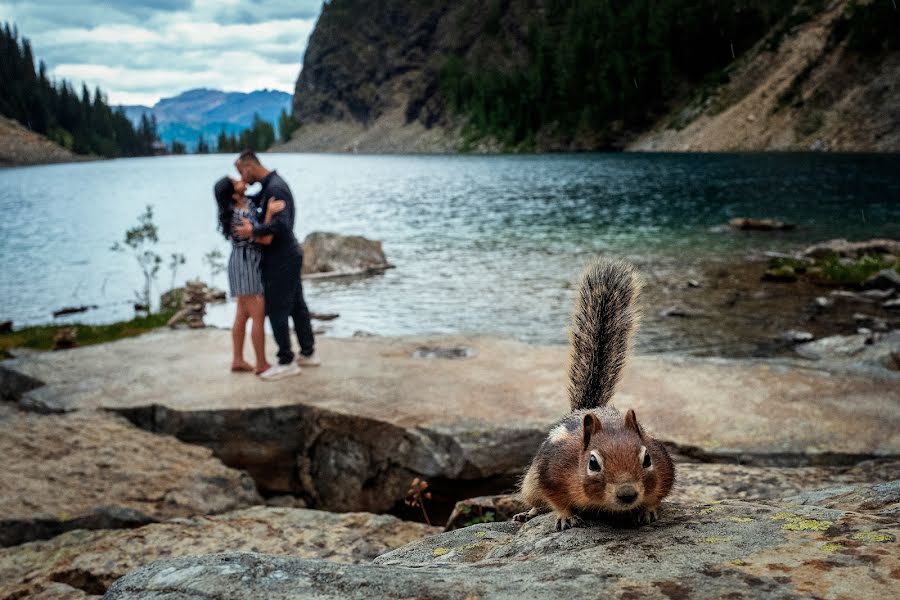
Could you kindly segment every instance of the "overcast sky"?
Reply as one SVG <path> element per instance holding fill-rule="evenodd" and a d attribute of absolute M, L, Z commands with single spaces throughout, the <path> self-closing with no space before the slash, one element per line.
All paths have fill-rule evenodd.
<path fill-rule="evenodd" d="M 15 23 L 21 35 L 30 39 L 36 59 L 44 59 L 51 76 L 69 79 L 78 85 L 84 80 L 91 88 L 99 85 L 112 104 L 153 104 L 162 97 L 168 97 L 189 89 L 203 87 L 234 91 L 249 91 L 266 88 L 292 92 L 301 67 L 303 53 L 321 8 L 321 0 L 0 0 L 0 20 Z"/>

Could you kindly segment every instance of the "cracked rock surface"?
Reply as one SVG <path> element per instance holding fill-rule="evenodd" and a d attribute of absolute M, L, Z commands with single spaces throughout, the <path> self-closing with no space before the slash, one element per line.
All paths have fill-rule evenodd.
<path fill-rule="evenodd" d="M 63 352 L 34 354 L 0 364 L 0 395 L 34 411 L 55 412 L 101 408 L 120 413 L 139 427 L 210 448 L 226 465 L 247 470 L 265 493 L 299 495 L 316 508 L 385 512 L 401 501 L 412 477 L 449 482 L 486 482 L 521 475 L 552 422 L 567 413 L 565 377 L 567 350 L 564 346 L 536 346 L 509 340 L 481 337 L 385 338 L 322 339 L 319 349 L 324 366 L 305 370 L 299 378 L 269 383 L 227 372 L 229 332 L 214 330 L 156 332 L 135 338 Z M 796 362 L 707 359 L 657 355 L 633 358 L 614 402 L 620 408 L 634 408 L 643 424 L 676 451 L 705 460 L 723 460 L 762 465 L 852 464 L 872 457 L 900 457 L 900 378 L 848 372 L 837 375 Z M 414 358 L 417 348 L 472 348 L 472 357 L 453 360 Z M 124 362 L 135 366 L 126 371 L 112 367 Z"/>
<path fill-rule="evenodd" d="M 555 532 L 553 515 L 543 515 L 523 525 L 512 522 L 476 525 L 421 540 L 378 557 L 371 565 L 346 565 L 253 553 L 232 553 L 158 561 L 133 572 L 116 582 L 107 593 L 108 600 L 152 598 L 156 599 L 265 597 L 274 600 L 293 598 L 393 598 L 424 597 L 439 599 L 595 598 L 607 595 L 620 598 L 887 598 L 895 594 L 900 568 L 900 523 L 879 513 L 896 501 L 900 480 L 884 484 L 876 494 L 882 499 L 865 508 L 847 496 L 842 509 L 792 502 L 749 502 L 733 500 L 703 505 L 665 503 L 658 522 L 638 529 L 591 522 L 589 527 Z M 856 488 L 856 497 L 869 498 L 873 491 L 865 486 Z"/>

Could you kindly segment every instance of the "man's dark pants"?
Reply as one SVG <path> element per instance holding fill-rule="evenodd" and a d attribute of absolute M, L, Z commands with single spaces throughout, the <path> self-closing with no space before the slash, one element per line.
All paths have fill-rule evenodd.
<path fill-rule="evenodd" d="M 262 271 L 266 309 L 278 349 L 279 364 L 289 364 L 295 357 L 291 349 L 290 330 L 288 319 L 292 317 L 300 348 L 300 353 L 306 357 L 314 352 L 314 338 L 308 309 L 304 299 L 300 274 L 302 269 L 303 259 L 302 252 L 288 257 L 280 257 L 276 260 L 263 260 Z"/>

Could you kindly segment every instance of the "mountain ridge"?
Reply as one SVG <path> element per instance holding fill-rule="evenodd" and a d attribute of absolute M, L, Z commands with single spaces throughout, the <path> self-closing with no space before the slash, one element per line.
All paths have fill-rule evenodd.
<path fill-rule="evenodd" d="M 224 130 L 226 134 L 236 134 L 251 126 L 254 114 L 278 127 L 278 119 L 282 109 L 290 111 L 291 95 L 277 90 L 257 90 L 250 92 L 229 92 L 205 88 L 195 88 L 171 97 L 162 99 L 151 107 L 136 105 L 123 106 L 127 116 L 136 124 L 144 114 L 156 116 L 160 137 L 168 146 L 174 140 L 184 143 L 189 151 L 194 151 L 201 135 L 213 146 L 219 133 Z"/>
<path fill-rule="evenodd" d="M 496 0 L 486 7 L 469 0 L 450 5 L 436 0 L 381 0 L 375 7 L 363 0 L 335 0 L 326 4 L 309 42 L 293 99 L 293 116 L 301 124 L 289 142 L 275 148 L 284 151 L 448 152 L 628 150 L 687 151 L 797 150 L 900 151 L 900 113 L 891 108 L 900 105 L 900 13 L 886 5 L 848 0 L 717 4 L 717 0 L 674 0 L 669 7 L 694 9 L 694 15 L 667 27 L 677 40 L 684 25 L 715 30 L 718 25 L 700 9 L 719 5 L 734 34 L 700 42 L 675 74 L 652 70 L 632 76 L 627 70 L 660 50 L 644 42 L 645 33 L 622 33 L 633 45 L 624 49 L 625 71 L 608 91 L 584 91 L 585 95 L 609 93 L 623 95 L 622 110 L 629 118 L 589 115 L 588 126 L 579 125 L 578 116 L 557 112 L 547 119 L 540 104 L 519 100 L 517 91 L 534 66 L 534 22 L 550 22 L 551 0 Z M 472 94 L 488 94 L 474 109 L 495 112 L 504 99 L 515 102 L 502 110 L 530 110 L 545 120 L 529 130 L 505 136 L 502 123 L 516 123 L 508 114 L 499 119 L 501 127 L 474 124 L 497 121 L 496 114 L 472 113 Z M 712 49 L 722 56 L 730 50 L 722 67 L 714 62 L 687 77 L 683 69 Z M 659 98 L 631 111 L 647 86 L 661 89 Z M 631 15 L 632 21 L 642 27 L 665 27 L 651 11 L 643 22 Z M 580 72 L 568 77 L 570 86 L 595 84 Z M 593 7 L 632 7 L 599 0 L 580 4 Z M 461 74 L 448 93 L 447 74 L 453 66 Z M 491 88 L 472 88 L 492 72 Z M 616 22 L 608 29 L 614 37 L 628 22 Z M 547 25 L 552 36 L 570 23 Z M 598 19 L 597 15 L 569 13 L 569 18 Z M 562 37 L 576 51 L 585 46 Z M 570 49 L 565 43 L 556 58 Z"/>

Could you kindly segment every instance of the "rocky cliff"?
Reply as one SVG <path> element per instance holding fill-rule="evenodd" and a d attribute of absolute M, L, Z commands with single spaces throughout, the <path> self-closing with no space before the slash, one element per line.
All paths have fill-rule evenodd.
<path fill-rule="evenodd" d="M 590 114 L 590 103 L 579 108 L 579 115 L 543 114 L 532 130 L 506 136 L 509 106 L 503 106 L 503 87 L 488 87 L 489 95 L 473 104 L 496 112 L 486 118 L 472 113 L 472 102 L 450 94 L 485 94 L 483 87 L 447 89 L 447 72 L 456 60 L 468 74 L 490 74 L 506 84 L 533 76 L 542 46 L 534 41 L 549 30 L 557 58 L 571 40 L 558 32 L 572 30 L 573 11 L 564 23 L 552 19 L 556 4 L 537 0 L 506 0 L 487 3 L 389 0 L 335 0 L 325 6 L 308 46 L 293 102 L 294 115 L 302 126 L 282 151 L 356 151 L 375 152 L 628 149 L 633 150 L 809 150 L 890 151 L 900 149 L 900 54 L 895 32 L 881 35 L 886 22 L 900 21 L 900 12 L 871 3 L 851 0 L 809 1 L 794 3 L 763 3 L 765 10 L 736 7 L 727 24 L 734 33 L 706 45 L 731 49 L 725 65 L 712 61 L 688 72 L 707 50 L 700 41 L 692 54 L 679 56 L 671 32 L 660 37 L 664 53 L 672 52 L 676 64 L 673 72 L 648 70 L 643 76 L 626 77 L 642 95 L 658 94 L 652 98 L 638 97 L 611 79 L 611 95 L 622 98 L 622 114 Z M 638 31 L 623 52 L 625 69 L 650 53 Z M 647 37 L 655 35 L 652 8 L 646 17 L 629 16 L 635 23 L 647 18 Z M 522 105 L 541 104 L 546 95 L 536 94 Z M 716 28 L 715 15 L 697 27 Z M 639 100 L 643 109 L 638 115 L 628 107 Z M 590 69 L 569 76 L 576 84 Z M 607 91 L 585 92 L 586 97 L 600 97 Z M 551 64 L 546 73 L 560 71 Z"/>

